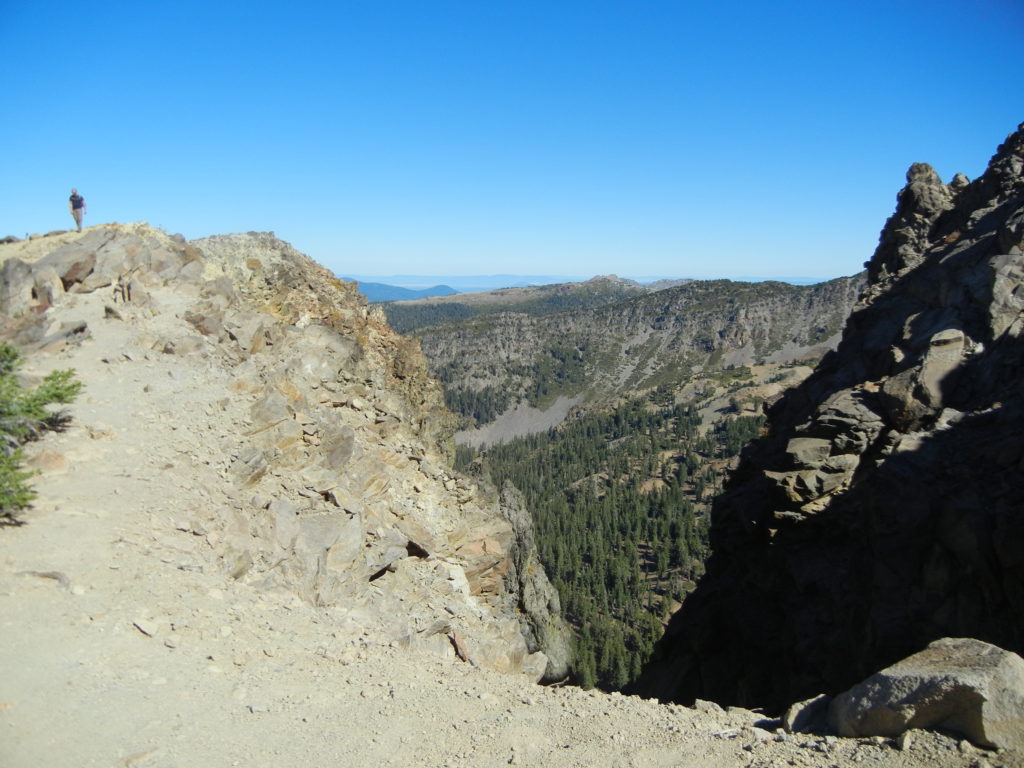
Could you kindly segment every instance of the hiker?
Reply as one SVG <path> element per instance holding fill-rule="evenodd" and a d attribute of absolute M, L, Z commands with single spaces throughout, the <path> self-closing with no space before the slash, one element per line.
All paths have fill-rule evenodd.
<path fill-rule="evenodd" d="M 69 209 L 76 223 L 78 232 L 82 231 L 82 217 L 86 212 L 87 208 L 83 197 L 78 194 L 77 189 L 72 188 L 69 200 Z"/>

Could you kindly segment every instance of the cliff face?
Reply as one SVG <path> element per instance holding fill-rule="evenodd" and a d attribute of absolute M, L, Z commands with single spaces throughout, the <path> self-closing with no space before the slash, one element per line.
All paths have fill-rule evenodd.
<path fill-rule="evenodd" d="M 510 410 L 523 400 L 545 407 L 559 394 L 575 398 L 574 402 L 602 406 L 658 385 L 684 382 L 698 372 L 759 362 L 779 363 L 819 356 L 837 344 L 842 324 L 864 285 L 863 274 L 811 286 L 796 286 L 775 282 L 696 281 L 615 303 L 540 314 L 515 310 L 416 329 L 432 371 L 442 379 L 454 400 L 490 390 L 503 396 L 502 405 Z"/>
<path fill-rule="evenodd" d="M 453 471 L 439 441 L 451 434 L 451 420 L 416 341 L 397 335 L 356 290 L 270 234 L 231 235 L 188 242 L 143 225 L 113 225 L 4 246 L 0 254 L 0 338 L 10 339 L 31 356 L 58 356 L 105 345 L 121 350 L 94 371 L 83 371 L 86 398 L 121 401 L 141 414 L 137 429 L 150 431 L 150 451 L 169 454 L 161 472 L 146 480 L 161 484 L 166 500 L 177 500 L 169 529 L 192 534 L 179 543 L 196 560 L 187 566 L 218 572 L 263 594 L 291 595 L 324 612 L 334 637 L 351 635 L 473 661 L 483 666 L 548 678 L 564 677 L 568 660 L 561 619 L 543 612 L 532 591 L 550 589 L 542 569 L 518 573 L 530 534 L 494 492 Z M 144 393 L 167 391 L 155 405 L 176 404 L 178 417 L 144 405 L 135 382 L 147 382 Z M 157 513 L 130 503 L 120 513 L 131 516 Z M 195 415 L 201 395 L 217 406 Z M 96 384 L 115 369 L 121 377 L 105 385 Z M 196 380 L 194 399 L 184 382 Z"/>
<path fill-rule="evenodd" d="M 705 579 L 673 620 L 638 689 L 668 699 L 710 698 L 722 702 L 775 708 L 822 691 L 834 693 L 942 636 L 972 636 L 1018 652 L 1024 651 L 1024 396 L 1021 386 L 1024 319 L 1024 124 L 999 149 L 984 175 L 972 182 L 959 175 L 947 186 L 928 165 L 914 164 L 868 267 L 870 285 L 851 315 L 837 350 L 826 356 L 813 375 L 770 409 L 768 435 L 749 446 L 712 513 L 712 556 Z"/>

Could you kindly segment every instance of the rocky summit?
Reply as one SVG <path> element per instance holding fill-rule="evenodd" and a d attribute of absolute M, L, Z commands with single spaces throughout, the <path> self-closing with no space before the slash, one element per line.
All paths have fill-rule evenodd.
<path fill-rule="evenodd" d="M 1024 124 L 999 147 L 986 172 L 973 182 L 959 174 L 946 185 L 928 165 L 914 164 L 868 267 L 869 285 L 851 315 L 838 348 L 826 356 L 813 375 L 770 408 L 768 434 L 749 446 L 713 512 L 711 558 L 706 576 L 673 621 L 639 689 L 680 702 L 699 698 L 780 710 L 786 703 L 826 692 L 834 694 L 944 636 L 977 638 L 1018 653 L 1024 651 L 1024 438 L 1024 400 L 1020 386 L 1024 353 Z"/>

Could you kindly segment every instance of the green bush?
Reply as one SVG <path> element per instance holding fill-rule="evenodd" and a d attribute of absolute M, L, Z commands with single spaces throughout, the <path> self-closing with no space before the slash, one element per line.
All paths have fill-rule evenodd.
<path fill-rule="evenodd" d="M 73 370 L 52 371 L 36 388 L 26 389 L 20 385 L 15 373 L 22 359 L 16 349 L 7 344 L 0 344 L 0 523 L 15 524 L 17 513 L 29 505 L 35 494 L 28 482 L 33 473 L 22 469 L 23 455 L 19 447 L 28 441 L 36 439 L 47 431 L 60 429 L 68 420 L 66 413 L 49 407 L 54 404 L 66 404 L 72 402 L 81 389 L 81 382 L 75 380 Z"/>

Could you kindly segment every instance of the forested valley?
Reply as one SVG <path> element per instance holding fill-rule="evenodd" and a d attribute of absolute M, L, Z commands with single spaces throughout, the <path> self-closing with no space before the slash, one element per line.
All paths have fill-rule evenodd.
<path fill-rule="evenodd" d="M 447 407 L 460 417 L 456 464 L 488 475 L 498 487 L 509 480 L 522 491 L 534 521 L 539 554 L 576 636 L 574 679 L 582 686 L 618 690 L 639 674 L 667 620 L 699 579 L 708 553 L 709 504 L 721 488 L 731 460 L 762 425 L 761 404 L 802 379 L 834 344 L 865 279 L 860 275 L 811 286 L 797 286 L 776 282 L 692 281 L 655 291 L 607 276 L 582 283 L 509 290 L 384 305 L 389 323 L 419 339 L 433 375 L 443 384 Z M 550 421 L 544 415 L 560 400 L 567 410 Z"/>
<path fill-rule="evenodd" d="M 478 461 L 498 487 L 509 480 L 522 491 L 534 520 L 540 558 L 561 599 L 563 612 L 576 633 L 574 676 L 579 685 L 617 691 L 638 675 L 666 621 L 701 574 L 707 553 L 708 504 L 720 487 L 729 461 L 761 427 L 763 417 L 728 413 L 705 431 L 694 403 L 676 403 L 673 393 L 664 387 L 604 413 L 590 413 L 546 432 L 492 446 L 477 457 L 471 448 L 459 447 L 458 465 Z"/>

